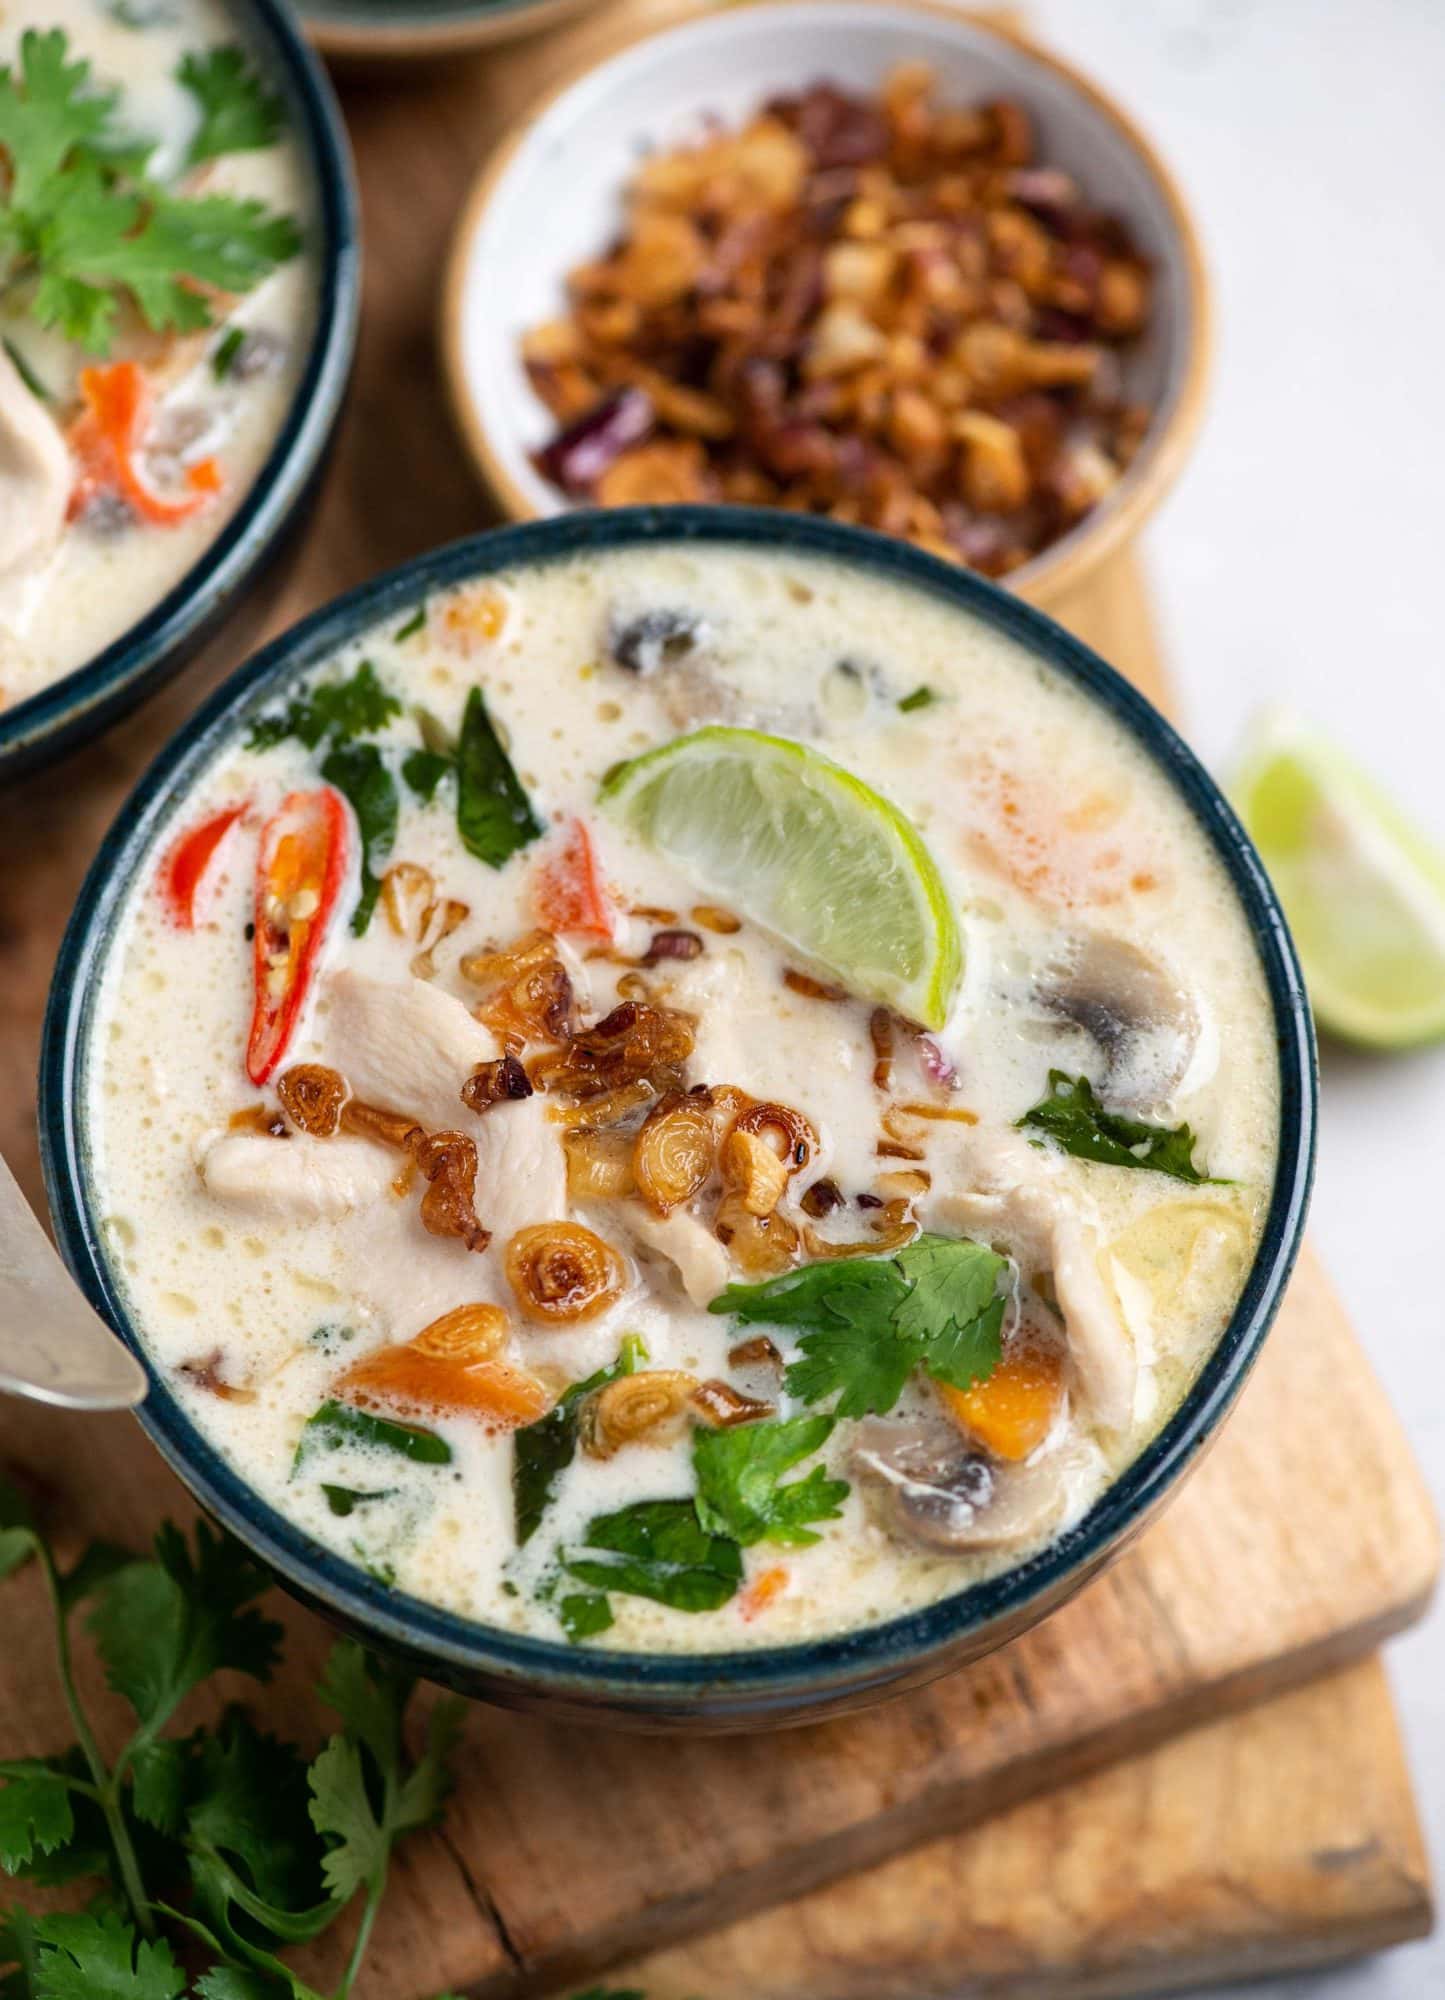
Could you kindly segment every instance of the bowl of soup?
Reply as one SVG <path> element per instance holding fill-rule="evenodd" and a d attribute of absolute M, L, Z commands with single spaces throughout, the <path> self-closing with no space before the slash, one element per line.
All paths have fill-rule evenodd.
<path fill-rule="evenodd" d="M 356 200 L 340 117 L 323 74 L 275 0 L 180 0 L 164 6 L 109 6 L 101 0 L 19 0 L 0 21 L 0 93 L 14 109 L 6 155 L 4 285 L 0 324 L 0 767 L 15 769 L 96 730 L 184 662 L 260 574 L 313 486 L 342 405 L 360 301 Z M 34 114 L 39 103 L 54 105 L 53 128 Z"/>
<path fill-rule="evenodd" d="M 375 1643 L 482 1697 L 636 1725 L 741 1726 L 809 1719 L 922 1681 L 1000 1644 L 1075 1591 L 1162 1502 L 1217 1428 L 1260 1348 L 1298 1246 L 1314 1151 L 1310 1020 L 1284 921 L 1255 855 L 1214 784 L 1148 703 L 1061 628 L 980 579 L 878 535 L 761 510 L 607 511 L 501 530 L 413 563 L 316 614 L 241 670 L 163 755 L 121 814 L 81 896 L 57 969 L 42 1061 L 42 1127 L 55 1228 L 76 1277 L 151 1373 L 141 1423 L 196 1496 L 295 1591 Z"/>

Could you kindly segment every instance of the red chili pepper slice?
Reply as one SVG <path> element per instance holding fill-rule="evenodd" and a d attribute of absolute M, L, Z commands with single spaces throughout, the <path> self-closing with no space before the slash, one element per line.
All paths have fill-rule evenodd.
<path fill-rule="evenodd" d="M 615 934 L 616 915 L 585 824 L 578 818 L 571 822 L 562 846 L 539 865 L 534 890 L 535 903 L 541 924 L 551 932 L 585 935 L 610 940 Z"/>
<path fill-rule="evenodd" d="M 251 1081 L 259 1086 L 269 1080 L 285 1053 L 313 979 L 322 942 L 346 877 L 350 841 L 346 806 L 337 792 L 328 787 L 289 794 L 262 830 L 256 880 L 254 924 L 255 1003 L 245 1064 Z"/>
<path fill-rule="evenodd" d="M 183 833 L 171 847 L 162 865 L 162 889 L 174 921 L 182 928 L 192 929 L 196 922 L 198 893 L 212 861 L 229 830 L 243 815 L 247 808 L 243 803 L 224 810 L 205 822 Z"/>

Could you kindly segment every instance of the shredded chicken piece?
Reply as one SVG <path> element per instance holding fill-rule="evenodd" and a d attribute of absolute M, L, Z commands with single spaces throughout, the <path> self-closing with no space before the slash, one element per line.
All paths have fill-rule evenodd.
<path fill-rule="evenodd" d="M 456 1127 L 462 1111 L 461 1088 L 479 1065 L 497 1058 L 502 1052 L 493 1034 L 473 1018 L 462 1001 L 415 977 L 401 984 L 383 982 L 349 969 L 333 974 L 325 989 L 331 1003 L 324 1034 L 329 1052 L 357 1098 L 382 1108 L 406 1113 L 431 1131 Z"/>
<path fill-rule="evenodd" d="M 252 1215 L 282 1219 L 335 1220 L 383 1199 L 390 1190 L 396 1164 L 385 1151 L 365 1140 L 345 1137 L 317 1138 L 299 1133 L 285 1140 L 247 1132 L 230 1132 L 214 1140 L 201 1154 L 197 1167 L 208 1192 L 217 1200 Z"/>
<path fill-rule="evenodd" d="M 42 402 L 27 385 L 8 354 L 0 346 L 0 586 L 39 569 L 59 539 L 75 473 L 62 434 Z"/>

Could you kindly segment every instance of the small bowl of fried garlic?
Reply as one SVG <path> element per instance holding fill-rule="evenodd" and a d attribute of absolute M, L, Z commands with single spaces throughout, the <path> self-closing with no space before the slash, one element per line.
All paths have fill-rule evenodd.
<path fill-rule="evenodd" d="M 800 509 L 897 535 L 1050 604 L 1137 529 L 1181 466 L 1202 405 L 1209 301 L 1195 233 L 1173 182 L 1145 139 L 1099 89 L 1035 47 L 922 0 L 768 0 L 685 19 L 573 77 L 530 113 L 482 172 L 455 234 L 442 328 L 452 399 L 465 442 L 499 506 L 519 520 L 577 507 L 707 501 Z"/>

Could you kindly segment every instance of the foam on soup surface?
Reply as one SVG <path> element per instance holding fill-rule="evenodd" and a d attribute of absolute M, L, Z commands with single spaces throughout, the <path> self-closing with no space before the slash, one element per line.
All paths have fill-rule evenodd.
<path fill-rule="evenodd" d="M 1077 1520 L 1174 1410 L 1228 1320 L 1258 1242 L 1278 1145 L 1278 1068 L 1265 982 L 1240 905 L 1185 806 L 1114 719 L 1031 655 L 954 607 L 827 563 L 725 549 L 622 552 L 527 570 L 453 591 L 347 646 L 210 767 L 129 903 L 107 976 L 89 1076 L 103 1226 L 151 1355 L 202 1430 L 278 1511 L 394 1586 L 475 1619 L 589 1645 L 699 1651 L 795 1641 L 887 1619 L 1019 1563 Z M 941 978 L 931 1030 L 888 1002 L 930 954 Z M 684 772 L 662 809 L 638 788 L 666 769 Z M 878 869 L 848 872 L 881 827 Z"/>
<path fill-rule="evenodd" d="M 0 219 L 12 227 L 0 263 L 0 709 L 22 701 L 84 664 L 143 618 L 206 552 L 252 487 L 290 411 L 309 350 L 316 308 L 313 185 L 289 101 L 233 9 L 214 0 L 9 0 L 0 17 L 0 88 L 25 111 L 38 89 L 63 94 L 48 78 L 61 68 L 70 146 L 10 160 Z M 52 207 L 64 219 L 84 206 L 95 241 L 76 241 L 43 221 Z"/>

